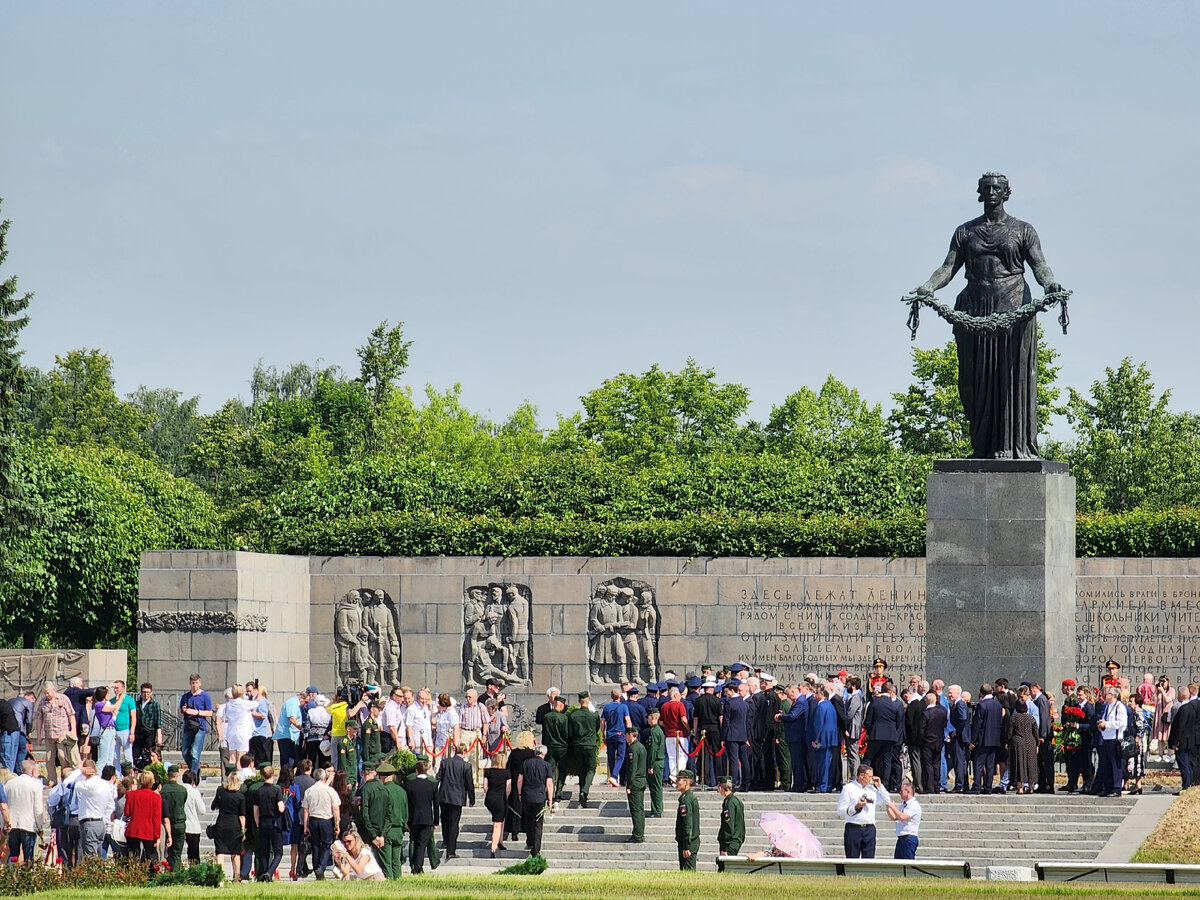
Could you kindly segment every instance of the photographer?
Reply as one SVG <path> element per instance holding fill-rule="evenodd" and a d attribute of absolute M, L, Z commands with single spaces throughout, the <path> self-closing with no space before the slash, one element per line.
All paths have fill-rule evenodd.
<path fill-rule="evenodd" d="M 1150 750 L 1154 755 L 1151 759 L 1156 762 L 1163 761 L 1165 756 L 1171 762 L 1170 755 L 1169 739 L 1170 735 L 1172 711 L 1176 701 L 1176 691 L 1171 685 L 1169 677 L 1164 675 L 1158 679 L 1153 704 L 1153 719 Z"/>
<path fill-rule="evenodd" d="M 864 765 L 859 768 L 856 779 L 843 787 L 837 809 L 844 821 L 844 844 L 845 856 L 852 859 L 857 858 L 871 859 L 875 858 L 876 834 L 876 804 L 888 805 L 890 795 L 883 789 L 880 779 L 875 777 L 871 767 Z"/>

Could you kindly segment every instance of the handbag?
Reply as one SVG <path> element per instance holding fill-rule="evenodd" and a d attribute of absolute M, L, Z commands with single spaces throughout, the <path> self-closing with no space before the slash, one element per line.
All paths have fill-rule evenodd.
<path fill-rule="evenodd" d="M 113 842 L 124 845 L 126 842 L 126 834 L 127 820 L 121 816 L 113 820 L 111 826 L 110 836 Z"/>
<path fill-rule="evenodd" d="M 205 832 L 207 837 L 210 839 L 215 839 L 215 824 L 209 824 L 206 828 Z"/>
<path fill-rule="evenodd" d="M 1138 753 L 1138 748 L 1136 739 L 1132 738 L 1123 738 L 1120 743 L 1120 755 L 1123 760 L 1127 761 L 1133 759 Z"/>

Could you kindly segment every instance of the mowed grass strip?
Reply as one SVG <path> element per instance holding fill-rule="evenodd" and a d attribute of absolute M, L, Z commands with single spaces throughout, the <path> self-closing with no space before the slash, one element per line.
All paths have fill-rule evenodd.
<path fill-rule="evenodd" d="M 549 873 L 539 876 L 459 875 L 404 877 L 397 882 L 240 884 L 217 889 L 189 888 L 143 888 L 103 892 L 103 897 L 133 900 L 183 900 L 313 898 L 335 900 L 492 900 L 546 898 L 569 900 L 615 900 L 622 897 L 638 900 L 752 900 L 768 896 L 773 900 L 880 900 L 884 898 L 948 898 L 995 897 L 1012 898 L 1058 897 L 1115 900 L 1122 898 L 1200 897 L 1200 888 L 1153 885 L 1144 886 L 1097 883 L 1053 884 L 921 879 L 889 879 L 869 877 L 814 878 L 794 876 L 640 871 Z M 97 900 L 99 891 L 73 890 L 41 893 L 37 900 Z"/>
<path fill-rule="evenodd" d="M 1188 789 L 1179 795 L 1134 856 L 1132 862 L 1191 864 L 1200 864 L 1200 787 Z"/>

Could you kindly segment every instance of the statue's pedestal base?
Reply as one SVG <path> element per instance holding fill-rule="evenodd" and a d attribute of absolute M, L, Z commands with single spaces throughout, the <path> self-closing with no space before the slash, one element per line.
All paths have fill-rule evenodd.
<path fill-rule="evenodd" d="M 979 685 L 1005 675 L 1014 689 L 1021 680 L 1037 681 L 1055 691 L 1063 678 L 1075 674 L 1075 481 L 1064 464 L 1045 460 L 970 460 L 937 460 L 927 483 L 927 536 L 926 651 L 928 676 L 958 684 L 977 697 Z"/>

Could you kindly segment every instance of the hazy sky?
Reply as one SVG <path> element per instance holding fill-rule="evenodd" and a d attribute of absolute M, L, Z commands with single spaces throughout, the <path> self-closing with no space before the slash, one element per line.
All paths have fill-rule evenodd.
<path fill-rule="evenodd" d="M 44 368 L 72 348 L 97 347 L 111 354 L 122 394 L 142 384 L 200 394 L 206 411 L 247 390 L 253 365 L 321 360 L 357 372 L 356 349 L 380 320 L 402 321 L 413 343 L 409 383 L 462 384 L 468 406 L 501 419 L 528 397 L 546 424 L 579 408 L 578 397 L 618 372 L 681 367 L 688 356 L 749 388 L 759 420 L 792 391 L 833 374 L 884 405 L 911 380 L 903 295 L 940 264 L 954 226 L 979 214 L 974 182 L 984 169 L 1007 171 L 1014 189 L 1008 212 L 1035 225 L 1057 278 L 1074 292 L 1070 335 L 1044 316 L 1048 339 L 1061 351 L 1062 383 L 1084 388 L 1127 355 L 1148 364 L 1159 388 L 1172 388 L 1175 408 L 1200 410 L 1196 360 L 1198 215 L 1185 182 L 1200 160 L 1197 3 L 526 3 L 4 2 L 0 7 L 0 66 L 5 132 L 0 148 L 2 214 L 13 221 L 5 270 L 36 295 L 24 341 L 27 362 Z M 918 346 L 944 344 L 950 327 L 926 312 Z M 948 304 L 963 284 L 961 275 L 938 295 Z"/>

